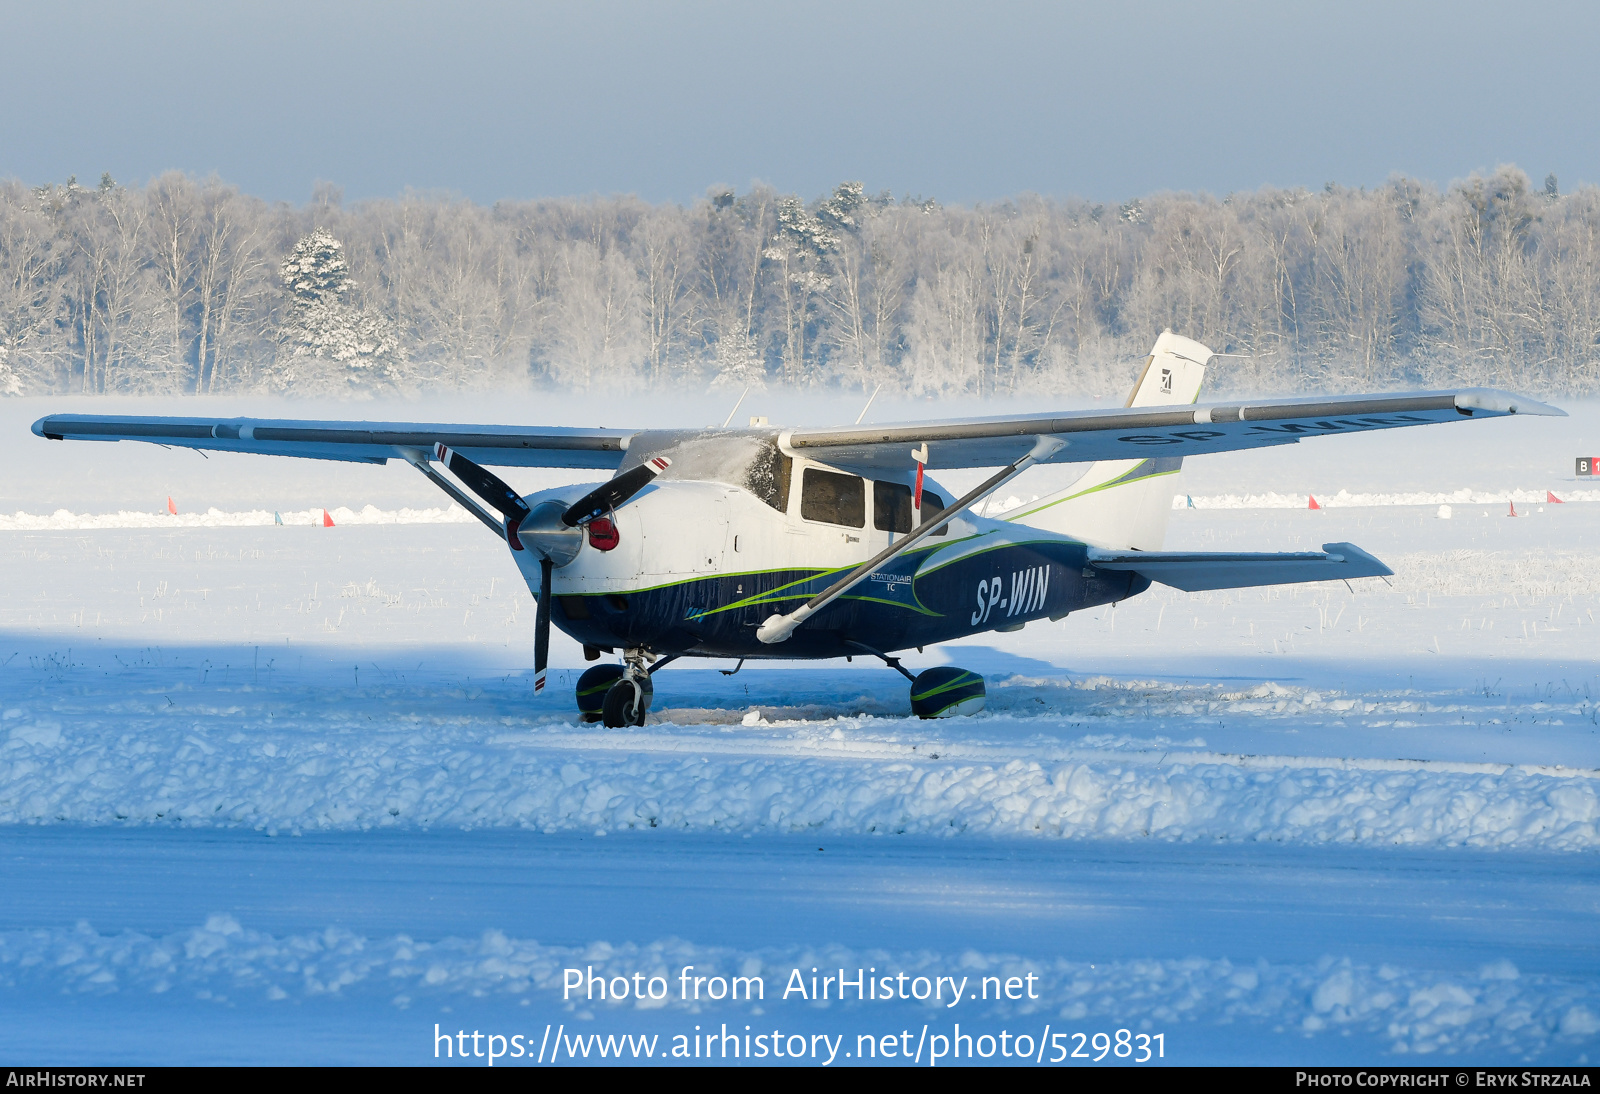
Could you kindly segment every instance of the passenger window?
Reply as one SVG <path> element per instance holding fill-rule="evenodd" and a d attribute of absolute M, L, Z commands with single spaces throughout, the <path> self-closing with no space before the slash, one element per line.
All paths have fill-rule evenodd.
<path fill-rule="evenodd" d="M 814 468 L 806 468 L 803 475 L 801 507 L 801 515 L 803 519 L 859 528 L 865 524 L 865 499 L 864 480 L 858 476 L 826 471 Z"/>
<path fill-rule="evenodd" d="M 923 493 L 921 514 L 924 521 L 930 519 L 945 508 L 946 503 L 942 497 L 936 493 L 925 489 Z M 947 523 L 932 534 L 934 536 L 943 536 L 948 534 L 949 524 Z"/>
<path fill-rule="evenodd" d="M 877 530 L 895 533 L 910 533 L 912 529 L 912 489 L 902 484 L 874 480 L 874 526 Z"/>

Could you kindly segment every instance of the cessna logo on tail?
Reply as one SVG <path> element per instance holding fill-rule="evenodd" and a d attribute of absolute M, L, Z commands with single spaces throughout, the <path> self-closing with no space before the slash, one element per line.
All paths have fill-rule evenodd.
<path fill-rule="evenodd" d="M 1160 388 L 1163 393 L 1168 394 L 1172 393 L 1173 389 L 1173 375 L 1171 369 L 1163 368 L 1161 371 L 1161 377 Z"/>

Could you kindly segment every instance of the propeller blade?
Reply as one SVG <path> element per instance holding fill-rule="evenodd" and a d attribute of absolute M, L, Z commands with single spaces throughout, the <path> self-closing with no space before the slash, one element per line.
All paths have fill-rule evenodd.
<path fill-rule="evenodd" d="M 571 506 L 562 515 L 562 520 L 568 527 L 575 527 L 607 512 L 615 510 L 653 481 L 655 477 L 670 466 L 672 461 L 665 456 L 657 456 L 615 477 L 589 493 Z"/>
<path fill-rule="evenodd" d="M 500 478 L 469 459 L 442 444 L 435 444 L 435 457 L 475 493 L 505 517 L 505 528 L 508 541 L 515 551 L 524 547 L 518 537 L 518 527 L 531 511 L 518 493 Z"/>
<path fill-rule="evenodd" d="M 540 588 L 536 616 L 535 645 L 535 673 L 534 690 L 536 694 L 543 690 L 546 680 L 550 636 L 553 562 L 548 557 L 540 556 Z"/>

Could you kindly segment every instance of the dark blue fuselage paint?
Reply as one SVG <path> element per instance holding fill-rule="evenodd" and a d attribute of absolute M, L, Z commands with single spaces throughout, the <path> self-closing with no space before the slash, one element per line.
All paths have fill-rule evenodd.
<path fill-rule="evenodd" d="M 839 578 L 843 569 L 799 569 L 707 576 L 625 594 L 558 595 L 552 621 L 578 642 L 601 648 L 643 648 L 655 653 L 744 658 L 811 659 L 860 654 L 856 643 L 881 652 L 924 646 L 1122 600 L 1147 589 L 1150 581 L 1132 573 L 1090 571 L 1083 544 L 1045 540 L 995 546 L 918 576 L 917 568 L 938 546 L 897 557 L 802 625 L 786 642 L 769 646 L 756 640 L 756 629 L 769 615 L 791 611 Z"/>

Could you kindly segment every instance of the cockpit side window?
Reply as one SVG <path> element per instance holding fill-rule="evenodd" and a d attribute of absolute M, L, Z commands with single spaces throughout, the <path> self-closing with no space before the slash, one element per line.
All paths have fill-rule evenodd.
<path fill-rule="evenodd" d="M 806 468 L 803 473 L 801 507 L 801 515 L 803 519 L 859 528 L 865 525 L 865 481 L 858 476 L 822 470 L 817 468 Z"/>
<path fill-rule="evenodd" d="M 945 500 L 935 492 L 924 489 L 922 497 L 922 520 L 927 521 L 944 509 L 946 505 Z M 947 523 L 932 534 L 934 536 L 944 536 L 948 534 L 950 525 Z"/>
<path fill-rule="evenodd" d="M 792 473 L 792 458 L 782 454 L 775 442 L 769 442 L 748 468 L 745 485 L 754 495 L 783 514 L 788 511 Z"/>

